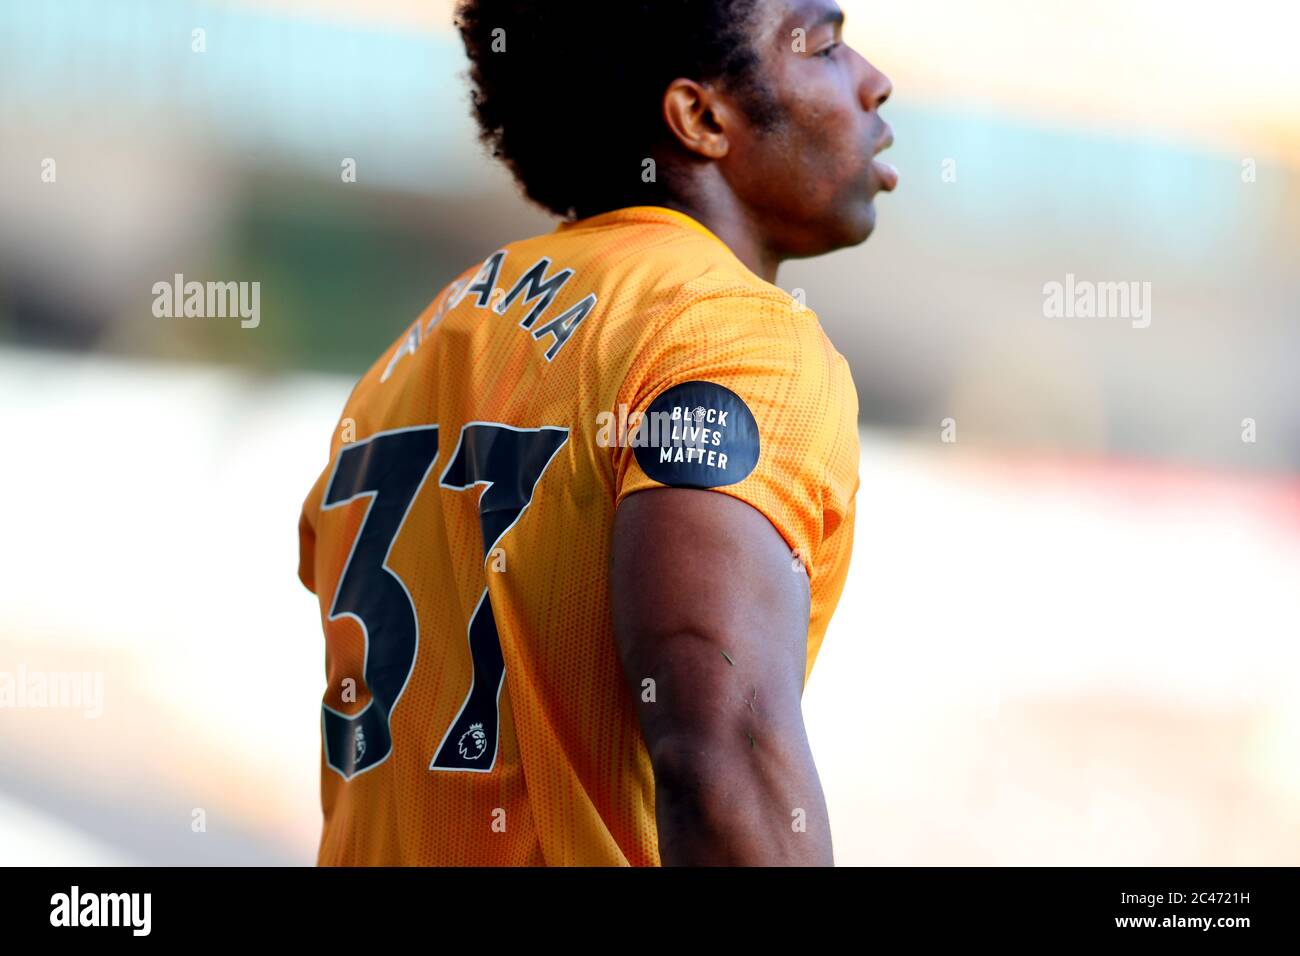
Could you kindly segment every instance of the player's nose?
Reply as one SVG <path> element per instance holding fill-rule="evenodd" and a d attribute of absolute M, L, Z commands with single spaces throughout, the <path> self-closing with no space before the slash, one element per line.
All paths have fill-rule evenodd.
<path fill-rule="evenodd" d="M 864 59 L 864 74 L 860 87 L 860 95 L 863 106 L 869 112 L 873 112 L 879 109 L 889 98 L 892 94 L 893 90 L 892 82 L 887 75 L 877 69 Z"/>

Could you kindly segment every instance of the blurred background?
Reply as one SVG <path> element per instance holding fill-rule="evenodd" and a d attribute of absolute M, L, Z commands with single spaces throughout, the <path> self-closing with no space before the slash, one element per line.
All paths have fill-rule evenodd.
<path fill-rule="evenodd" d="M 855 372 L 863 416 L 862 488 L 852 577 L 804 698 L 841 864 L 1300 864 L 1300 245 L 1300 7 L 1278 0 L 1231 11 L 1205 0 L 911 0 L 903 5 L 844 0 L 848 41 L 891 76 L 901 190 L 880 200 L 878 233 L 866 246 L 782 269 L 781 286 L 802 292 Z M 0 498 L 0 674 L 90 672 L 103 676 L 102 707 L 0 707 L 0 864 L 312 864 L 319 830 L 318 763 L 323 651 L 315 601 L 296 581 L 297 517 L 351 384 L 454 275 L 507 241 L 553 228 L 477 145 L 449 1 L 0 0 Z M 261 282 L 261 322 L 155 317 L 153 283 L 184 279 Z M 1045 318 L 1044 286 L 1078 281 L 1151 283 L 1150 320 Z"/>

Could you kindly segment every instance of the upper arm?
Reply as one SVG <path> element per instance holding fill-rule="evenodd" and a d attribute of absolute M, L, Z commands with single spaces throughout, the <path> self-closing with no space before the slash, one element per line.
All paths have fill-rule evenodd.
<path fill-rule="evenodd" d="M 688 488 L 661 488 L 630 495 L 616 513 L 610 575 L 615 637 L 627 680 L 636 695 L 645 742 L 652 759 L 673 748 L 754 747 L 759 739 L 774 745 L 786 738 L 803 739 L 801 706 L 809 613 L 809 584 L 801 563 L 793 559 L 784 539 L 763 514 L 736 497 Z"/>

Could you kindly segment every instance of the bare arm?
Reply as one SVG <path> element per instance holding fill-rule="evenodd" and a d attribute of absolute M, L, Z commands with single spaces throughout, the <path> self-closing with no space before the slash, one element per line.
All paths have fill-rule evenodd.
<path fill-rule="evenodd" d="M 726 493 L 663 487 L 629 495 L 617 510 L 612 550 L 611 593 L 616 640 L 655 773 L 660 857 L 665 865 L 833 865 L 831 839 L 825 801 L 806 736 L 801 709 L 809 612 L 808 580 L 779 533 L 762 513 Z M 643 700 L 643 681 L 654 680 L 655 701 Z"/>

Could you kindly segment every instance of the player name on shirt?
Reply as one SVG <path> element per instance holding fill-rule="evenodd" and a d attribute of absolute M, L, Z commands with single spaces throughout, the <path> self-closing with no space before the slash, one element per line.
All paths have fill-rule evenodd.
<path fill-rule="evenodd" d="M 552 339 L 543 356 L 547 362 L 553 361 L 581 323 L 595 309 L 598 299 L 593 292 L 559 315 L 538 326 L 560 292 L 575 274 L 573 269 L 565 268 L 548 277 L 553 264 L 549 256 L 543 256 L 527 268 L 515 284 L 508 289 L 497 284 L 509 250 L 499 250 L 486 260 L 473 278 L 452 283 L 428 323 L 417 322 L 390 361 L 381 379 L 385 383 L 402 359 L 416 352 L 447 313 L 457 308 L 472 295 L 473 306 L 502 317 L 519 302 L 522 309 L 531 305 L 518 324 L 520 328 L 530 332 L 534 340 Z"/>

